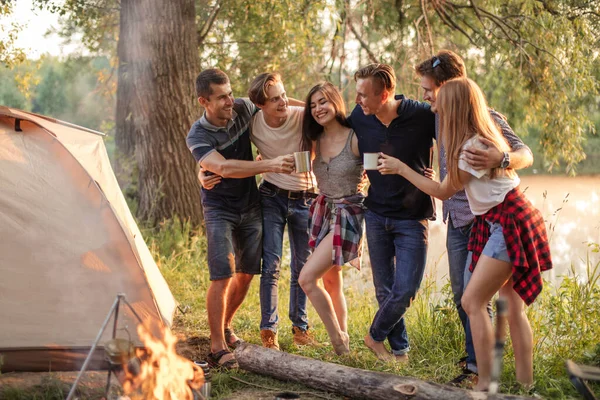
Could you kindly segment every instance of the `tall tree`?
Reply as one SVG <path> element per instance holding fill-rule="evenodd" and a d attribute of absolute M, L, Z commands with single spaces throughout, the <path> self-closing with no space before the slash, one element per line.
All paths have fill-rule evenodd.
<path fill-rule="evenodd" d="M 192 224 L 199 225 L 202 220 L 199 186 L 195 173 L 195 163 L 186 147 L 185 135 L 198 115 L 198 108 L 195 98 L 193 81 L 198 70 L 195 13 L 194 0 L 122 0 L 122 7 L 127 8 L 127 20 L 120 20 L 132 31 L 124 37 L 131 40 L 126 46 L 129 52 L 128 72 L 131 76 L 131 113 L 136 134 L 135 147 L 135 156 L 139 170 L 139 205 L 138 214 L 140 218 L 153 224 L 174 216 L 190 220 Z"/>

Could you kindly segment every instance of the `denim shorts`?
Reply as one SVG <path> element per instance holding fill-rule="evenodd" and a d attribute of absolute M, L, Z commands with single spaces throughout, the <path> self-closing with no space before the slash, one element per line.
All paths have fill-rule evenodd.
<path fill-rule="evenodd" d="M 225 279 L 232 277 L 235 271 L 253 275 L 260 274 L 262 253 L 262 213 L 260 203 L 257 203 L 246 210 L 236 211 L 207 206 L 203 208 L 205 221 L 207 240 L 207 257 L 210 281 Z"/>
<path fill-rule="evenodd" d="M 489 238 L 483 249 L 482 254 L 495 259 L 511 263 L 511 261 L 507 251 L 505 240 L 503 234 L 502 226 L 498 223 L 494 223 L 487 221 L 485 222 L 489 224 L 490 232 Z"/>

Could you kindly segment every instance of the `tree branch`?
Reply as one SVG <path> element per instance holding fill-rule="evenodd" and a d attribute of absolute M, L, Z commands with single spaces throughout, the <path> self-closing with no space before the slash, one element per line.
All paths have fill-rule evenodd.
<path fill-rule="evenodd" d="M 379 62 L 377 58 L 373 52 L 369 47 L 368 45 L 357 31 L 353 24 L 351 19 L 348 19 L 348 27 L 349 25 L 351 31 L 354 35 L 363 49 L 366 51 L 370 61 L 373 63 L 377 63 Z"/>
<path fill-rule="evenodd" d="M 221 10 L 222 6 L 221 2 L 217 2 L 217 3 L 211 12 L 208 19 L 207 19 L 198 32 L 198 46 L 201 46 L 204 42 L 214 23 L 220 10 Z"/>

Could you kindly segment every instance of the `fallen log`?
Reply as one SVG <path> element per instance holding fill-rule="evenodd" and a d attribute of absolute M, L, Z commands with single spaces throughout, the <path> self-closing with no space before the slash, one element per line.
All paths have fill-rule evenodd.
<path fill-rule="evenodd" d="M 527 399 L 519 396 L 497 394 L 492 396 L 482 392 L 476 392 L 392 374 L 359 369 L 291 354 L 246 343 L 242 343 L 234 352 L 241 369 L 268 376 L 284 381 L 293 381 L 319 390 L 323 390 L 335 393 L 355 399 L 391 400 L 395 399 L 428 400 L 461 400 L 465 399 L 478 400 L 508 400 Z"/>

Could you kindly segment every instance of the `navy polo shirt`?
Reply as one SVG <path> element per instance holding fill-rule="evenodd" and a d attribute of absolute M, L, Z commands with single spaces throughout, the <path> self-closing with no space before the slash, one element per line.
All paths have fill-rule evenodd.
<path fill-rule="evenodd" d="M 253 161 L 249 131 L 251 118 L 258 110 L 254 104 L 246 99 L 235 99 L 233 107 L 233 116 L 226 127 L 218 127 L 211 124 L 204 115 L 192 125 L 186 139 L 187 146 L 198 163 L 213 152 L 217 151 L 226 159 L 233 159 Z M 254 175 L 246 178 L 223 178 L 220 183 L 210 190 L 201 189 L 201 198 L 203 207 L 221 208 L 232 211 L 243 211 L 259 203 L 260 197 Z"/>
<path fill-rule="evenodd" d="M 433 141 L 435 137 L 435 114 L 431 112 L 429 104 L 420 102 L 407 98 L 402 95 L 396 95 L 395 99 L 402 99 L 397 111 L 398 116 L 387 127 L 373 115 L 365 116 L 361 107 L 357 105 L 351 114 L 349 121 L 357 135 L 360 153 L 381 152 L 399 159 L 421 174 L 424 168 L 431 168 L 433 145 Z M 435 219 L 435 205 L 432 198 L 418 189 L 404 178 L 399 175 L 382 175 L 376 170 L 368 170 L 367 174 L 371 182 L 365 204 L 368 209 L 382 216 L 397 219 Z"/>

